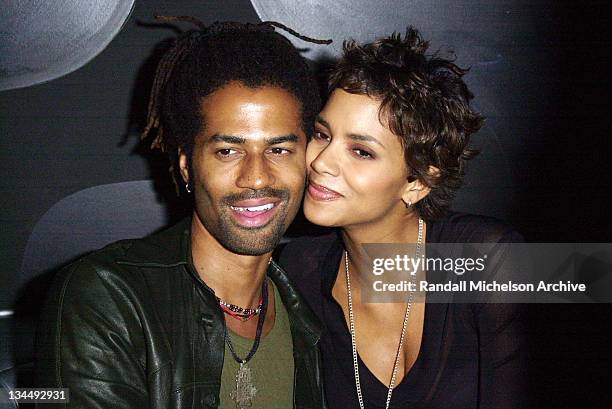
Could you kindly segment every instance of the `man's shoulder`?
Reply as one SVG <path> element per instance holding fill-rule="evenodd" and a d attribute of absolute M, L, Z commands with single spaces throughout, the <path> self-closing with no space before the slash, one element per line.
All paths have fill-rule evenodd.
<path fill-rule="evenodd" d="M 521 234 L 514 229 L 511 225 L 501 220 L 494 217 L 453 211 L 448 211 L 443 217 L 435 221 L 432 226 L 436 237 L 435 241 L 443 243 L 459 242 L 472 243 L 516 242 L 522 242 L 524 239 Z"/>
<path fill-rule="evenodd" d="M 63 281 L 65 286 L 69 280 L 72 285 L 90 285 L 101 280 L 128 278 L 135 279 L 134 271 L 140 267 L 153 267 L 176 266 L 182 260 L 181 249 L 181 242 L 186 226 L 185 220 L 177 224 L 148 236 L 136 239 L 127 239 L 114 242 L 98 250 L 89 253 L 64 267 L 57 275 L 56 281 Z"/>

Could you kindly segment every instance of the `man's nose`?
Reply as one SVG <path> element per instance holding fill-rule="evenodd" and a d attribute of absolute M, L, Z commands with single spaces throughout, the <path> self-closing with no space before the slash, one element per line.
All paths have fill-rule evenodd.
<path fill-rule="evenodd" d="M 265 158 L 263 154 L 259 154 L 255 155 L 251 154 L 246 157 L 241 165 L 240 172 L 236 183 L 237 187 L 257 190 L 274 185 L 276 181 L 273 171 L 270 167 L 269 161 Z"/>

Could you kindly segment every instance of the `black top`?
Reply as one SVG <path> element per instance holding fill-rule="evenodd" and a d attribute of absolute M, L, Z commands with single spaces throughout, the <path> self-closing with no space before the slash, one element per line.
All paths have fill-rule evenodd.
<path fill-rule="evenodd" d="M 394 409 L 419 408 L 524 408 L 526 404 L 524 384 L 526 369 L 522 306 L 515 304 L 456 304 L 426 303 L 425 318 L 420 352 L 414 365 L 394 390 L 390 407 Z M 346 409 L 359 408 L 355 385 L 350 335 L 341 307 L 332 296 L 332 290 L 343 253 L 342 241 L 336 230 L 325 236 L 299 238 L 287 244 L 280 254 L 280 263 L 324 325 L 320 346 L 322 355 L 325 390 L 330 409 Z M 523 239 L 516 231 L 492 218 L 450 212 L 445 218 L 427 225 L 427 243 L 497 243 L 519 242 Z M 368 369 L 359 359 L 360 377 L 365 408 L 384 408 L 388 389 Z"/>

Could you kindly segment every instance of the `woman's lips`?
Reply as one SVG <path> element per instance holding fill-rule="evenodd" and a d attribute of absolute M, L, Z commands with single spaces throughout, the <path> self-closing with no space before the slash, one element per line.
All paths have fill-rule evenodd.
<path fill-rule="evenodd" d="M 317 184 L 309 180 L 308 190 L 307 188 L 308 195 L 314 200 L 319 201 L 330 201 L 335 200 L 342 197 L 340 193 L 325 187 Z"/>
<path fill-rule="evenodd" d="M 234 220 L 243 227 L 252 228 L 262 227 L 269 223 L 271 219 L 275 216 L 278 210 L 280 202 L 276 199 L 259 199 L 253 200 L 242 201 L 230 206 Z"/>

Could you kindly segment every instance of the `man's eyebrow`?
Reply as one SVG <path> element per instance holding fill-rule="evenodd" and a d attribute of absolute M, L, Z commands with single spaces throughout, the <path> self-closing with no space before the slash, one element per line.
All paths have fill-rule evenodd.
<path fill-rule="evenodd" d="M 316 122 L 320 123 L 321 124 L 327 128 L 330 129 L 330 125 L 329 124 L 324 118 L 319 115 L 317 115 L 316 118 Z"/>
<path fill-rule="evenodd" d="M 209 142 L 214 143 L 246 144 L 247 138 L 239 136 L 219 134 L 215 134 L 209 138 Z M 293 134 L 284 135 L 264 138 L 267 145 L 273 145 L 280 144 L 288 142 L 298 142 L 299 138 L 297 135 Z"/>
<path fill-rule="evenodd" d="M 208 140 L 211 142 L 215 142 L 217 143 L 222 142 L 234 144 L 243 144 L 246 142 L 246 138 L 232 135 L 215 134 Z"/>
<path fill-rule="evenodd" d="M 356 141 L 373 142 L 379 145 L 384 148 L 384 146 L 379 140 L 372 136 L 365 134 L 356 134 L 352 133 L 347 136 L 351 139 Z"/>
<path fill-rule="evenodd" d="M 297 142 L 299 141 L 299 137 L 297 135 L 293 134 L 290 134 L 286 135 L 278 136 L 267 138 L 265 140 L 268 145 L 273 145 L 280 144 L 288 142 Z"/>

